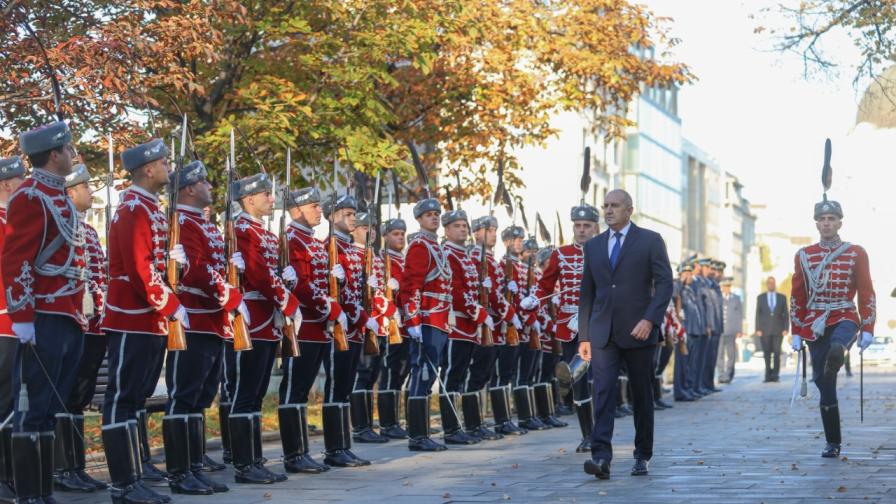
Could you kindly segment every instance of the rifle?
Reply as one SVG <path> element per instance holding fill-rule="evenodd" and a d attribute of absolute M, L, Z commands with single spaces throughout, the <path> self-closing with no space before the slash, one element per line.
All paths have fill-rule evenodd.
<path fill-rule="evenodd" d="M 562 355 L 562 343 L 557 339 L 556 334 L 556 328 L 555 330 L 555 334 L 551 335 L 551 348 L 552 354 L 557 355 Z M 548 305 L 548 313 L 551 319 L 556 323 L 557 315 L 556 310 L 556 306 L 551 299 Z"/>
<path fill-rule="evenodd" d="M 225 188 L 225 210 L 224 237 L 225 247 L 224 254 L 227 261 L 226 279 L 230 285 L 239 290 L 241 282 L 239 270 L 230 261 L 231 256 L 238 248 L 233 224 L 232 205 L 232 189 L 235 169 L 230 158 L 226 158 L 225 165 L 227 173 L 227 184 Z M 233 339 L 234 351 L 252 350 L 253 346 L 243 315 L 238 310 L 233 313 L 231 322 L 233 333 Z"/>
<path fill-rule="evenodd" d="M 392 277 L 391 258 L 385 245 L 384 240 L 384 236 L 380 236 L 382 244 L 382 254 L 384 262 L 384 294 L 386 299 L 391 302 L 394 302 L 394 295 L 393 290 L 389 284 Z M 388 319 L 388 343 L 392 345 L 402 344 L 402 337 L 400 333 L 397 320 L 393 317 Z M 397 192 L 397 185 L 394 171 L 392 172 L 394 187 L 393 191 Z M 390 193 L 389 210 L 391 214 L 392 194 Z M 379 229 L 379 218 L 377 220 L 377 229 Z M 377 215 L 379 217 L 379 212 Z"/>
<path fill-rule="evenodd" d="M 173 292 L 177 294 L 180 277 L 180 269 L 178 263 L 169 257 L 171 250 L 179 244 L 180 233 L 179 220 L 179 213 L 177 209 L 177 196 L 180 188 L 179 184 L 180 172 L 184 166 L 184 162 L 186 143 L 186 133 L 187 117 L 185 113 L 183 120 L 180 149 L 176 165 L 177 169 L 174 174 L 174 181 L 172 191 L 169 196 L 168 213 L 168 249 L 169 254 L 166 267 L 166 275 L 168 283 Z M 179 351 L 187 349 L 184 328 L 179 320 L 168 320 L 167 351 Z"/>
<path fill-rule="evenodd" d="M 289 247 L 288 238 L 286 232 L 286 217 L 288 205 L 291 176 L 291 149 L 287 148 L 286 163 L 285 185 L 283 188 L 282 211 L 279 222 L 279 274 L 281 275 L 289 263 Z M 300 351 L 296 334 L 297 329 L 294 325 L 289 317 L 285 317 L 285 322 L 281 330 L 283 331 L 282 355 L 288 357 L 300 357 Z"/>
<path fill-rule="evenodd" d="M 381 174 L 378 173 L 375 183 L 373 204 L 371 208 L 368 208 L 368 217 L 370 224 L 368 227 L 365 246 L 365 280 L 375 273 L 374 266 L 373 236 L 376 234 L 375 222 L 373 218 L 373 212 L 378 210 L 378 202 L 380 188 Z M 364 355 L 379 355 L 380 351 L 378 343 L 378 336 L 374 331 L 368 330 L 364 330 L 365 335 L 364 342 Z M 372 313 L 372 305 L 375 294 L 373 289 L 367 282 L 363 294 L 363 305 L 368 314 Z"/>
<path fill-rule="evenodd" d="M 531 293 L 534 282 L 534 252 L 528 257 L 528 265 L 526 289 L 526 293 Z M 528 348 L 532 350 L 541 350 L 540 334 L 533 334 L 531 327 L 527 328 L 529 336 Z M 535 310 L 538 310 L 537 305 Z"/>
<path fill-rule="evenodd" d="M 517 329 L 512 322 L 505 322 L 505 332 L 506 344 L 509 346 L 519 346 L 519 337 Z M 507 283 L 513 280 L 515 268 L 508 253 L 504 260 L 504 271 Z M 513 299 L 514 295 L 505 284 L 505 300 L 512 305 L 514 305 Z"/>
<path fill-rule="evenodd" d="M 485 232 L 484 231 L 481 247 L 481 258 L 479 268 L 479 303 L 487 312 L 489 307 L 489 295 L 488 291 L 483 285 L 484 280 L 488 277 L 488 267 Z M 483 324 L 480 327 L 480 342 L 483 347 L 490 347 L 494 346 L 492 331 L 487 325 Z"/>
<path fill-rule="evenodd" d="M 328 233 L 328 263 L 330 270 L 338 264 L 338 252 L 336 238 L 332 221 L 333 215 L 330 215 Z M 341 352 L 348 350 L 348 344 L 344 330 L 338 322 L 330 321 L 329 328 L 333 336 L 335 350 Z M 340 295 L 340 291 L 337 279 L 331 273 L 328 280 L 328 295 L 339 303 Z M 336 169 L 334 160 L 333 188 L 332 201 L 332 213 L 335 214 L 335 209 L 337 200 L 336 191 Z"/>
<path fill-rule="evenodd" d="M 113 138 L 111 132 L 108 135 L 108 170 L 106 188 L 105 222 L 105 238 L 107 250 L 109 246 L 109 236 L 111 225 L 112 216 L 111 197 L 111 188 L 114 181 L 114 157 Z M 106 266 L 106 276 L 109 277 L 109 263 L 107 259 Z"/>

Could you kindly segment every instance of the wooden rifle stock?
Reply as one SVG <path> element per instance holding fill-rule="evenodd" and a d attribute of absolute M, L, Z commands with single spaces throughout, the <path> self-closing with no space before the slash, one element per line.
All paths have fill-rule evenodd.
<path fill-rule="evenodd" d="M 281 330 L 283 334 L 283 340 L 281 346 L 281 353 L 282 357 L 300 357 L 300 351 L 297 339 L 296 329 L 291 318 L 284 316 L 284 324 Z M 285 232 L 285 217 L 281 215 L 280 226 L 279 246 L 280 250 L 279 267 L 281 275 L 288 263 L 289 251 L 288 237 Z M 284 205 L 284 216 L 286 212 L 286 205 Z M 288 186 L 285 189 L 288 194 Z"/>
<path fill-rule="evenodd" d="M 488 290 L 482 285 L 488 274 L 486 247 L 485 249 L 484 239 L 481 248 L 481 258 L 479 272 L 479 279 L 480 283 L 479 292 L 479 303 L 487 313 L 489 306 Z M 494 341 L 492 331 L 487 325 L 483 324 L 480 327 L 480 344 L 484 347 L 490 347 L 494 346 Z"/>
<path fill-rule="evenodd" d="M 335 350 L 340 352 L 348 350 L 348 344 L 344 330 L 338 322 L 334 321 L 330 323 L 334 341 Z M 328 245 L 328 249 L 329 265 L 331 269 L 338 263 L 338 255 L 336 237 L 333 232 L 331 223 Z M 338 302 L 339 298 L 339 286 L 336 278 L 331 275 L 329 277 L 329 296 Z"/>
<path fill-rule="evenodd" d="M 391 302 L 394 302 L 394 293 L 388 282 L 392 279 L 391 270 L 391 259 L 387 251 L 383 253 L 384 261 L 384 273 L 385 295 L 386 299 Z M 388 319 L 388 344 L 393 345 L 402 344 L 402 337 L 397 322 L 394 317 Z"/>
<path fill-rule="evenodd" d="M 562 345 L 560 341 L 556 337 L 556 328 L 555 333 L 551 335 L 551 349 L 553 354 L 558 355 L 562 355 Z M 557 313 L 556 315 L 556 306 L 552 301 L 549 301 L 548 310 L 549 315 L 552 321 L 554 321 L 556 326 Z"/>
<path fill-rule="evenodd" d="M 505 322 L 505 341 L 508 346 L 519 346 L 519 337 L 517 329 L 512 322 Z M 504 259 L 504 265 L 506 281 L 508 284 L 514 277 L 515 268 L 509 256 Z M 509 304 L 514 305 L 513 299 L 515 295 L 509 290 L 511 289 L 505 287 L 505 299 Z"/>
<path fill-rule="evenodd" d="M 174 293 L 177 293 L 178 289 L 180 273 L 179 266 L 175 260 L 170 258 L 170 252 L 179 242 L 180 227 L 179 226 L 179 217 L 176 207 L 176 199 L 173 195 L 169 204 L 171 207 L 168 234 L 168 248 L 169 256 L 166 267 L 166 275 L 169 285 Z M 184 329 L 180 321 L 176 320 L 168 320 L 168 328 L 167 351 L 179 351 L 186 350 L 187 346 Z"/>
<path fill-rule="evenodd" d="M 527 283 L 526 290 L 527 294 L 532 292 L 534 281 L 534 253 L 528 258 Z M 541 350 L 540 334 L 533 334 L 534 332 L 531 326 L 527 328 L 529 335 L 528 348 L 532 350 Z M 535 310 L 538 311 L 540 307 L 536 306 Z"/>
<path fill-rule="evenodd" d="M 380 351 L 377 338 L 378 336 L 375 332 L 366 328 L 361 329 L 365 333 L 364 342 L 364 355 L 379 355 Z M 374 271 L 373 249 L 368 245 L 365 250 L 365 280 L 370 278 Z M 364 308 L 369 315 L 373 312 L 374 289 L 368 284 L 365 286 L 364 299 Z"/>
<path fill-rule="evenodd" d="M 233 335 L 233 339 L 234 351 L 239 352 L 239 351 L 250 350 L 253 348 L 247 325 L 242 314 L 237 310 L 232 316 L 231 323 Z M 236 249 L 236 237 L 234 232 L 232 219 L 228 219 L 225 225 L 225 241 L 228 245 L 227 249 L 231 255 Z M 227 282 L 236 289 L 240 290 L 240 275 L 237 267 L 230 262 L 228 256 L 227 275 Z"/>

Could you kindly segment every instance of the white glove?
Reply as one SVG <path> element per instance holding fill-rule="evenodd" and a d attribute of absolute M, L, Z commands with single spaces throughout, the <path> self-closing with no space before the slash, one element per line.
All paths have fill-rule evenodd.
<path fill-rule="evenodd" d="M 173 260 L 182 266 L 187 265 L 188 261 L 186 254 L 181 244 L 175 244 L 169 251 L 168 255 L 169 259 Z"/>
<path fill-rule="evenodd" d="M 184 329 L 190 329 L 189 318 L 185 308 L 181 305 L 173 315 L 174 320 L 176 320 L 180 322 Z"/>
<path fill-rule="evenodd" d="M 516 294 L 519 290 L 517 283 L 512 280 L 507 283 L 507 286 L 508 290 L 514 294 Z"/>
<path fill-rule="evenodd" d="M 375 319 L 371 317 L 372 318 L 368 318 L 367 323 L 366 321 L 365 327 L 376 334 L 380 333 L 379 332 L 379 325 Z"/>
<path fill-rule="evenodd" d="M 283 270 L 281 274 L 281 277 L 284 282 L 292 285 L 296 283 L 298 279 L 297 275 L 294 269 L 291 265 L 287 265 Z"/>
<path fill-rule="evenodd" d="M 378 289 L 380 288 L 380 284 L 379 280 L 375 274 L 371 274 L 367 279 L 367 285 L 373 289 Z"/>
<path fill-rule="evenodd" d="M 392 276 L 387 283 L 388 287 L 394 291 L 399 289 L 400 285 L 398 281 L 393 277 Z"/>
<path fill-rule="evenodd" d="M 303 322 L 303 316 L 300 308 L 297 308 L 293 314 L 292 319 L 294 331 L 298 331 L 301 326 Z"/>
<path fill-rule="evenodd" d="M 492 286 L 491 278 L 487 276 L 483 279 L 481 283 L 482 287 L 486 289 L 487 290 L 491 290 Z"/>
<path fill-rule="evenodd" d="M 551 297 L 551 301 L 555 306 L 559 306 L 560 304 L 560 297 L 555 295 Z"/>
<path fill-rule="evenodd" d="M 330 274 L 334 277 L 340 282 L 345 280 L 345 271 L 341 264 L 337 264 L 330 270 Z"/>
<path fill-rule="evenodd" d="M 245 262 L 240 252 L 236 252 L 232 254 L 230 259 L 230 263 L 236 267 L 239 272 L 245 272 Z"/>
<path fill-rule="evenodd" d="M 349 329 L 348 326 L 348 320 L 346 315 L 345 312 L 341 312 L 337 320 L 337 322 L 342 328 L 345 333 L 347 333 Z"/>
<path fill-rule="evenodd" d="M 860 348 L 860 353 L 864 351 L 867 347 L 871 345 L 873 341 L 873 335 L 869 332 L 863 330 L 859 344 Z"/>
<path fill-rule="evenodd" d="M 491 316 L 487 316 L 484 322 L 484 323 L 489 329 L 493 331 L 495 327 L 495 325 L 494 321 Z"/>
<path fill-rule="evenodd" d="M 532 328 L 536 334 L 540 334 L 542 331 L 542 330 L 540 322 L 536 321 L 535 321 L 532 327 Z"/>
<path fill-rule="evenodd" d="M 518 316 L 515 314 L 512 320 L 512 323 L 514 326 L 518 331 L 522 329 L 522 324 Z"/>
<path fill-rule="evenodd" d="M 247 326 L 250 325 L 251 321 L 249 311 L 246 304 L 243 300 L 237 308 L 237 311 L 241 314 Z"/>
<path fill-rule="evenodd" d="M 531 310 L 535 308 L 538 304 L 537 298 L 533 295 L 529 295 L 521 300 L 520 305 L 525 310 Z"/>
<path fill-rule="evenodd" d="M 800 350 L 802 347 L 802 342 L 801 337 L 794 335 L 792 337 L 792 348 L 795 352 Z"/>
<path fill-rule="evenodd" d="M 410 337 L 414 340 L 419 342 L 422 341 L 422 329 L 420 325 L 408 327 L 407 331 Z"/>
<path fill-rule="evenodd" d="M 30 322 L 24 323 L 12 323 L 12 329 L 16 336 L 22 344 L 36 344 L 36 339 L 34 323 Z"/>
<path fill-rule="evenodd" d="M 577 333 L 578 331 L 578 316 L 576 313 L 567 324 L 567 327 L 571 330 L 569 331 Z"/>

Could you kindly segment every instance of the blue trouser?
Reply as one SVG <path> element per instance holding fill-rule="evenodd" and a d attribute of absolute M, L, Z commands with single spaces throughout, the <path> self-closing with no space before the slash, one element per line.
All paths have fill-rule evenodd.
<path fill-rule="evenodd" d="M 849 349 L 856 340 L 858 327 L 853 321 L 842 321 L 834 325 L 827 327 L 823 335 L 816 340 L 807 342 L 810 353 L 814 382 L 820 393 L 820 405 L 829 406 L 837 404 L 836 383 L 836 373 L 831 376 L 826 376 L 824 372 L 825 362 L 832 343 L 838 343 Z"/>
<path fill-rule="evenodd" d="M 73 318 L 63 315 L 37 313 L 34 322 L 36 343 L 32 345 L 19 345 L 13 377 L 13 389 L 16 399 L 14 403 L 15 413 L 14 432 L 41 432 L 54 430 L 56 413 L 64 411 L 64 407 L 59 398 L 68 398 L 75 383 L 83 347 L 83 334 L 79 325 Z M 20 411 L 18 398 L 20 387 L 24 381 L 28 395 L 28 411 Z"/>
<path fill-rule="evenodd" d="M 210 406 L 220 382 L 221 370 L 221 363 L 223 359 L 223 343 L 221 338 L 214 334 L 196 333 L 186 332 L 187 350 L 172 352 L 168 352 L 166 363 L 166 384 L 168 391 L 168 400 L 166 406 L 166 415 L 174 415 L 203 413 L 204 409 Z"/>
<path fill-rule="evenodd" d="M 696 392 L 700 392 L 703 388 L 699 379 L 702 361 L 708 339 L 707 335 L 694 335 L 689 335 L 688 348 L 689 354 L 686 381 L 688 390 Z"/>
<path fill-rule="evenodd" d="M 675 399 L 682 399 L 687 396 L 690 390 L 690 385 L 688 382 L 688 367 L 690 355 L 682 353 L 681 344 L 675 344 L 675 357 L 673 375 L 673 393 Z M 691 341 L 692 336 L 688 335 L 688 349 L 692 346 Z"/>
<path fill-rule="evenodd" d="M 438 370 L 448 338 L 447 333 L 428 325 L 422 325 L 422 341 L 410 340 L 409 358 L 411 365 L 408 397 L 423 397 L 429 395 Z"/>
<path fill-rule="evenodd" d="M 490 379 L 493 373 L 498 356 L 498 352 L 499 346 L 484 347 L 478 345 L 473 349 L 471 362 L 466 384 L 464 387 L 464 392 L 478 392 L 488 385 Z"/>
<path fill-rule="evenodd" d="M 353 389 L 359 361 L 363 351 L 363 343 L 349 341 L 349 348 L 345 351 L 336 351 L 335 345 L 329 345 L 328 354 L 324 360 L 324 368 L 326 376 L 324 387 L 324 404 L 340 404 L 349 402 L 349 397 Z"/>
<path fill-rule="evenodd" d="M 714 374 L 717 360 L 721 337 L 720 333 L 714 331 L 708 339 L 706 355 L 702 365 L 701 380 L 701 387 L 710 390 L 714 388 Z"/>

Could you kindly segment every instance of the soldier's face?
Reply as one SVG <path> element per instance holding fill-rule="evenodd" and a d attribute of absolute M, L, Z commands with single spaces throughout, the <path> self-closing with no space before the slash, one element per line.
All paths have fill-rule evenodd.
<path fill-rule="evenodd" d="M 298 215 L 292 218 L 301 217 L 309 227 L 314 227 L 319 225 L 322 219 L 322 208 L 320 203 L 313 203 L 304 205 L 294 209 Z"/>
<path fill-rule="evenodd" d="M 682 271 L 680 274 L 680 279 L 681 279 L 683 283 L 688 284 L 691 282 L 692 278 L 692 271 Z"/>
<path fill-rule="evenodd" d="M 579 220 L 580 221 L 574 221 L 573 226 L 574 239 L 577 244 L 582 245 L 597 234 L 599 231 L 599 226 L 596 222 Z"/>
<path fill-rule="evenodd" d="M 514 254 L 518 255 L 521 253 L 523 246 L 523 238 L 519 237 L 520 238 L 514 238 L 508 242 L 505 243 L 506 248 Z"/>
<path fill-rule="evenodd" d="M 211 204 L 212 200 L 211 189 L 211 184 L 207 181 L 200 181 L 187 188 L 196 199 L 196 206 L 199 208 L 204 208 Z"/>
<path fill-rule="evenodd" d="M 404 249 L 406 237 L 405 239 L 406 232 L 403 230 L 393 230 L 385 235 L 385 239 L 386 245 L 389 249 L 396 251 L 400 251 Z"/>
<path fill-rule="evenodd" d="M 352 235 L 356 243 L 366 243 L 367 235 L 369 231 L 369 227 L 365 225 L 360 226 L 356 226 L 354 230 L 352 231 Z"/>
<path fill-rule="evenodd" d="M 825 214 L 816 219 L 816 226 L 822 239 L 829 240 L 837 236 L 842 225 L 842 219 L 835 215 L 829 214 Z"/>
<path fill-rule="evenodd" d="M 68 188 L 66 191 L 69 197 L 72 201 L 75 207 L 78 212 L 84 212 L 91 208 L 92 200 L 92 196 L 89 188 L 86 182 Z"/>
<path fill-rule="evenodd" d="M 420 225 L 421 229 L 429 232 L 434 233 L 438 230 L 439 226 L 439 221 L 440 213 L 437 211 L 428 211 L 420 216 L 417 220 Z"/>
<path fill-rule="evenodd" d="M 0 187 L 7 198 L 12 195 L 24 181 L 24 177 L 14 177 L 0 181 Z M 7 201 L 3 201 L 4 205 Z"/>
<path fill-rule="evenodd" d="M 728 284 L 723 284 L 721 287 L 723 294 L 730 294 L 731 290 L 731 286 Z"/>
<path fill-rule="evenodd" d="M 520 257 L 524 262 L 528 260 L 528 259 L 536 252 L 530 249 L 526 249 L 521 252 Z"/>
<path fill-rule="evenodd" d="M 469 229 L 465 221 L 456 221 L 448 224 L 445 228 L 445 235 L 448 240 L 456 244 L 463 244 L 467 239 L 469 235 Z"/>
<path fill-rule="evenodd" d="M 349 208 L 343 208 L 335 212 L 334 219 L 334 224 L 337 230 L 346 233 L 352 233 L 356 227 L 356 210 Z"/>

